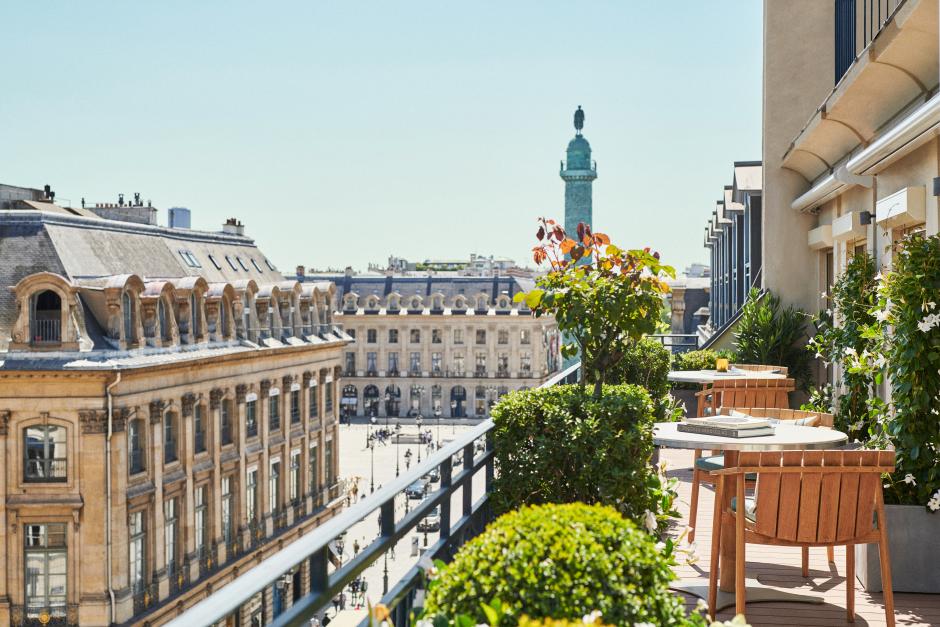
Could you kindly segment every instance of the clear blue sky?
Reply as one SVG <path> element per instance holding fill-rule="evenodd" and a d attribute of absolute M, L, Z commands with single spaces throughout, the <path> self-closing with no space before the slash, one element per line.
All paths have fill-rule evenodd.
<path fill-rule="evenodd" d="M 3 94 L 0 98 L 0 182 L 29 186 L 51 184 L 61 198 L 102 202 L 139 192 L 158 207 L 191 207 L 195 228 L 217 229 L 227 216 L 237 216 L 281 270 L 291 271 L 295 265 L 361 267 L 395 254 L 411 259 L 490 253 L 528 262 L 538 215 L 563 216 L 563 184 L 558 175 L 559 161 L 572 134 L 572 111 L 582 104 L 599 174 L 594 186 L 594 223 L 620 246 L 653 246 L 677 267 L 707 258 L 701 243 L 704 224 L 724 184 L 730 183 L 733 160 L 760 159 L 761 3 L 756 0 L 724 0 L 712 2 L 322 2 L 6 3 L 0 12 L 4 28 Z"/>

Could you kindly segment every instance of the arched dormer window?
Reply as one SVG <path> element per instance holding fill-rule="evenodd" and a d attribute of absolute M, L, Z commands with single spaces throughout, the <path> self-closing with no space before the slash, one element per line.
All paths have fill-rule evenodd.
<path fill-rule="evenodd" d="M 442 311 L 443 307 L 444 298 L 442 294 L 436 293 L 431 296 L 431 309 L 435 311 Z"/>
<path fill-rule="evenodd" d="M 355 312 L 357 308 L 357 296 L 353 293 L 348 293 L 344 298 L 344 312 Z"/>
<path fill-rule="evenodd" d="M 31 342 L 35 344 L 56 344 L 61 342 L 62 301 L 60 296 L 52 290 L 44 290 L 32 297 L 31 302 L 30 334 Z"/>
<path fill-rule="evenodd" d="M 454 305 L 454 310 L 462 311 L 466 309 L 467 305 L 465 296 L 459 295 L 455 298 Z"/>
<path fill-rule="evenodd" d="M 483 312 L 487 310 L 488 306 L 487 299 L 486 295 L 481 294 L 476 297 L 475 302 L 475 309 L 479 312 Z"/>
<path fill-rule="evenodd" d="M 23 429 L 24 439 L 24 482 L 44 483 L 49 482 L 65 482 L 67 478 L 67 429 L 63 426 L 48 424 L 36 424 L 28 426 Z"/>
<path fill-rule="evenodd" d="M 132 295 L 128 290 L 124 290 L 122 294 L 122 302 L 123 334 L 125 342 L 129 345 L 135 342 L 135 331 L 134 314 L 133 299 Z"/>
<path fill-rule="evenodd" d="M 497 304 L 497 308 L 502 312 L 506 312 L 511 309 L 511 302 L 507 294 L 502 294 L 498 297 Z"/>
<path fill-rule="evenodd" d="M 164 297 L 160 297 L 158 301 L 157 308 L 158 322 L 160 329 L 160 337 L 163 342 L 170 342 L 172 339 L 172 332 L 170 326 L 170 317 L 168 311 L 168 306 Z"/>
<path fill-rule="evenodd" d="M 409 309 L 415 311 L 421 310 L 423 307 L 422 300 L 419 295 L 411 296 L 410 302 Z"/>
<path fill-rule="evenodd" d="M 368 298 L 367 303 L 367 309 L 371 311 L 379 310 L 379 300 L 377 296 L 373 295 Z"/>
<path fill-rule="evenodd" d="M 223 298 L 220 303 L 219 312 L 218 327 L 217 332 L 219 339 L 223 340 L 228 338 L 229 321 L 230 317 L 229 311 L 230 305 L 227 298 Z"/>
<path fill-rule="evenodd" d="M 191 335 L 194 343 L 202 335 L 201 320 L 201 300 L 197 294 L 194 291 L 190 296 L 191 329 L 192 331 Z"/>
<path fill-rule="evenodd" d="M 387 301 L 387 305 L 386 309 L 390 312 L 397 313 L 400 309 L 400 295 L 396 293 L 388 294 Z"/>

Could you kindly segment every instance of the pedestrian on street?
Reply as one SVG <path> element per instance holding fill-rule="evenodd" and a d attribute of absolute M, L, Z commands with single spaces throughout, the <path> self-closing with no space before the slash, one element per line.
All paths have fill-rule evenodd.
<path fill-rule="evenodd" d="M 360 546 L 357 538 L 354 542 L 353 546 L 354 552 L 354 556 L 358 555 L 359 549 L 360 551 Z"/>

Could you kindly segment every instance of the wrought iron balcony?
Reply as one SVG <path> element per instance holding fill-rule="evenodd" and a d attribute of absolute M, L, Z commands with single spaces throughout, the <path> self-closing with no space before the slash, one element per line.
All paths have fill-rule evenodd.
<path fill-rule="evenodd" d="M 168 623 L 172 627 L 212 624 L 237 614 L 241 606 L 259 592 L 274 584 L 302 562 L 308 561 L 310 568 L 310 590 L 270 623 L 275 626 L 302 625 L 330 603 L 331 599 L 394 546 L 436 508 L 440 507 L 441 526 L 439 540 L 427 548 L 425 555 L 431 559 L 448 558 L 465 542 L 479 533 L 490 519 L 489 492 L 494 473 L 492 435 L 493 421 L 486 420 L 433 453 L 427 460 L 392 480 L 385 486 L 291 543 L 236 578 Z M 354 525 L 377 510 L 381 512 L 381 532 L 371 543 L 361 548 L 356 555 L 331 572 L 329 568 L 331 543 Z M 385 591 L 381 602 L 391 609 L 393 624 L 406 625 L 425 572 L 419 563 Z M 435 469 L 441 474 L 438 488 L 396 521 L 394 500 L 406 487 Z M 543 384 L 547 386 L 576 381 L 580 365 L 576 364 Z M 484 493 L 474 502 L 472 488 L 474 476 L 484 472 Z M 458 489 L 463 497 L 458 511 L 452 511 L 451 499 Z M 342 484 L 336 483 L 327 490 L 331 499 L 338 498 Z"/>
<path fill-rule="evenodd" d="M 32 343 L 41 345 L 44 344 L 56 344 L 61 342 L 61 320 L 58 318 L 36 318 L 31 321 L 30 327 Z"/>
<path fill-rule="evenodd" d="M 902 4 L 904 0 L 835 0 L 835 84 L 839 81 L 862 51 L 874 40 L 893 16 L 897 8 Z"/>

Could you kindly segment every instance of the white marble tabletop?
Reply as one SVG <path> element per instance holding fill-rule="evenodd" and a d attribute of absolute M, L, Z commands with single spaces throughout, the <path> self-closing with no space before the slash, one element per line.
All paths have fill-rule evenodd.
<path fill-rule="evenodd" d="M 772 435 L 748 438 L 734 438 L 692 433 L 678 431 L 676 422 L 654 424 L 653 444 L 667 448 L 684 449 L 697 449 L 755 451 L 830 449 L 843 447 L 849 439 L 845 433 L 836 430 L 816 427 L 787 425 L 783 423 L 774 425 L 775 433 Z"/>
<path fill-rule="evenodd" d="M 782 374 L 769 371 L 737 370 L 722 373 L 715 370 L 683 370 L 681 371 L 671 371 L 668 375 L 668 381 L 676 383 L 696 383 L 700 384 L 711 383 L 717 380 L 728 379 L 783 379 L 787 377 Z"/>

